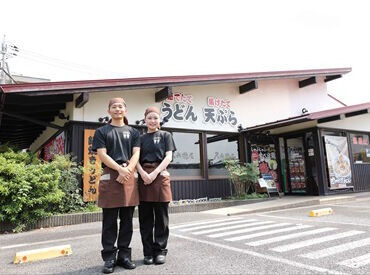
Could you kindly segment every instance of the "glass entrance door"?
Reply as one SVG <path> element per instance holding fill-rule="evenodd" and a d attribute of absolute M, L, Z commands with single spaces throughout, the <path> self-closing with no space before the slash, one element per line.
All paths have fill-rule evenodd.
<path fill-rule="evenodd" d="M 288 180 L 289 188 L 291 193 L 306 193 L 307 191 L 306 163 L 305 162 L 305 152 L 304 148 L 303 137 L 296 137 L 294 138 L 290 138 L 286 139 L 287 160 L 288 162 L 287 168 L 288 176 Z"/>

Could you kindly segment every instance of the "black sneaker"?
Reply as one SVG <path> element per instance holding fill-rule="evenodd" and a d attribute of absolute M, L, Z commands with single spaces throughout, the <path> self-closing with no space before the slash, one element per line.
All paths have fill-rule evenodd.
<path fill-rule="evenodd" d="M 115 260 L 107 260 L 106 262 L 105 260 L 103 271 L 103 273 L 107 274 L 115 272 L 114 271 L 115 265 L 115 263 L 116 265 Z"/>
<path fill-rule="evenodd" d="M 130 260 L 132 259 L 128 258 L 119 258 L 116 263 L 118 265 L 125 268 L 126 269 L 135 269 L 136 267 L 135 263 Z"/>
<path fill-rule="evenodd" d="M 154 263 L 154 261 L 153 256 L 144 256 L 144 264 L 146 265 L 150 265 Z"/>
<path fill-rule="evenodd" d="M 155 258 L 154 262 L 156 262 L 154 263 L 158 265 L 160 264 L 164 264 L 166 260 L 166 256 L 164 255 L 157 255 Z"/>

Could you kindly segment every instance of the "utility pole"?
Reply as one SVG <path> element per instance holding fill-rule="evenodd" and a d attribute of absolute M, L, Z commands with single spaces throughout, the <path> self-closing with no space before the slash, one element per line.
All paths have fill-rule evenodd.
<path fill-rule="evenodd" d="M 4 38 L 2 42 L 1 53 L 2 57 L 0 67 L 0 84 L 5 84 L 5 70 L 4 72 L 5 64 L 5 57 L 7 49 L 5 42 L 5 36 L 4 34 Z"/>
<path fill-rule="evenodd" d="M 0 84 L 15 83 L 17 83 L 16 82 L 12 77 L 9 70 L 9 66 L 7 62 L 7 59 L 14 56 L 17 56 L 17 52 L 19 51 L 18 47 L 14 45 L 9 45 L 7 44 L 5 38 L 5 34 L 4 36 L 1 47 L 1 52 L 0 75 Z"/>

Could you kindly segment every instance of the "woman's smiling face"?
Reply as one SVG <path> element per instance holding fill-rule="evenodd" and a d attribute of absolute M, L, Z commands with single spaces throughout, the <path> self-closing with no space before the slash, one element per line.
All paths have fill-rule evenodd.
<path fill-rule="evenodd" d="M 145 118 L 145 123 L 149 131 L 156 131 L 160 126 L 160 115 L 155 112 L 151 112 L 147 114 Z"/>

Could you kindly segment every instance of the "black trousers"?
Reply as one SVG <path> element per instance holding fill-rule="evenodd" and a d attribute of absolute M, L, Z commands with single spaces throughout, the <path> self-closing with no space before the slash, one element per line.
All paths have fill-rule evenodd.
<path fill-rule="evenodd" d="M 160 254 L 165 256 L 167 253 L 167 243 L 169 235 L 169 225 L 168 208 L 169 202 L 145 202 L 141 201 L 139 207 L 139 216 L 140 230 L 143 247 L 144 256 L 155 256 Z M 153 236 L 153 229 L 154 231 L 154 239 Z"/>
<path fill-rule="evenodd" d="M 117 240 L 118 252 L 118 258 L 122 258 L 131 257 L 131 249 L 129 246 L 132 238 L 133 230 L 133 217 L 135 206 L 131 207 L 109 208 L 103 208 L 102 238 L 102 243 L 103 249 L 101 252 L 102 257 L 104 261 L 116 259 L 117 252 L 117 248 L 115 244 Z M 119 232 L 118 234 L 117 221 L 118 216 L 119 214 L 120 222 Z M 117 239 L 117 233 L 118 235 L 118 242 Z"/>

